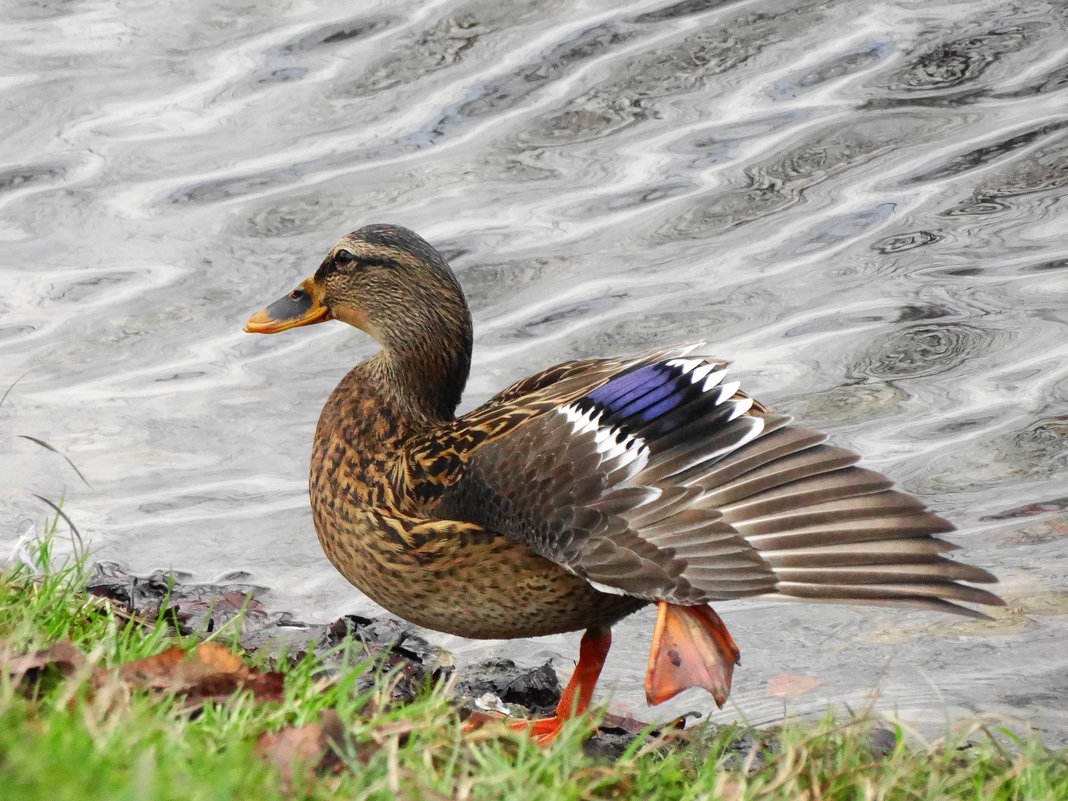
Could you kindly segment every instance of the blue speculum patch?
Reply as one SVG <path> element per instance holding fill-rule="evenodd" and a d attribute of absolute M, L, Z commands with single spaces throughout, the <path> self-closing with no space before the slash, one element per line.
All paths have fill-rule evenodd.
<path fill-rule="evenodd" d="M 701 392 L 701 387 L 692 383 L 688 375 L 681 367 L 660 362 L 642 367 L 615 379 L 588 394 L 583 400 L 603 408 L 611 416 L 620 420 L 629 419 L 645 422 L 653 420 L 669 412 Z"/>

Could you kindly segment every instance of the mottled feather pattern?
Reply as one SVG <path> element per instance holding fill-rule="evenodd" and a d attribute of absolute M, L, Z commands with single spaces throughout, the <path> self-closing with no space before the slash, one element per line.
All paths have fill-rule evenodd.
<path fill-rule="evenodd" d="M 344 576 L 379 604 L 420 626 L 475 638 L 524 637 L 585 629 L 579 664 L 554 718 L 535 725 L 550 740 L 562 720 L 586 707 L 609 645 L 609 626 L 649 602 L 658 603 L 646 694 L 655 704 L 690 686 L 702 686 L 723 703 L 739 651 L 709 602 L 751 596 L 909 605 L 982 616 L 959 603 L 1001 605 L 998 597 L 972 584 L 995 581 L 988 572 L 945 558 L 953 546 L 937 537 L 953 527 L 878 473 L 856 466 L 857 456 L 760 405 L 728 377 L 725 362 L 695 355 L 696 345 L 658 349 L 634 357 L 567 361 L 519 381 L 459 419 L 454 415 L 471 365 L 471 315 L 456 277 L 439 253 L 412 231 L 378 223 L 341 237 L 298 290 L 252 316 L 245 330 L 266 334 L 336 318 L 375 336 L 383 350 L 352 369 L 329 397 L 317 427 L 309 474 L 313 520 L 325 553 Z"/>
<path fill-rule="evenodd" d="M 477 499 L 461 490 L 445 504 L 451 513 L 495 526 L 604 591 L 685 604 L 769 594 L 820 599 L 871 600 L 874 587 L 904 602 L 946 607 L 939 597 L 987 604 L 994 595 L 956 582 L 991 580 L 986 572 L 944 559 L 940 540 L 934 548 L 899 548 L 900 538 L 930 537 L 953 528 L 910 496 L 894 491 L 883 475 L 855 466 L 856 454 L 827 444 L 822 433 L 789 427 L 789 418 L 768 413 L 726 379 L 726 365 L 716 360 L 659 355 L 632 365 L 548 415 L 536 390 L 537 406 L 512 393 L 508 404 L 525 408 L 530 415 L 498 430 L 458 461 L 476 467 L 484 486 Z M 806 548 L 837 543 L 853 548 L 868 542 L 877 544 L 829 554 L 833 567 L 814 555 L 809 566 L 799 562 Z M 501 508 L 509 510 L 507 522 L 496 515 Z M 893 555 L 904 550 L 903 562 Z"/>
<path fill-rule="evenodd" d="M 421 498 L 430 501 L 440 497 L 443 489 L 460 479 L 465 464 L 480 446 L 507 434 L 529 420 L 564 405 L 603 384 L 618 373 L 677 352 L 688 352 L 695 345 L 653 350 L 632 359 L 588 359 L 565 362 L 523 379 L 497 394 L 480 407 L 457 419 L 443 424 L 411 441 L 407 448 L 408 485 L 411 492 Z"/>
<path fill-rule="evenodd" d="M 327 554 L 344 575 L 380 603 L 423 625 L 469 636 L 529 635 L 607 625 L 649 600 L 691 605 L 754 595 L 832 600 L 886 600 L 945 608 L 955 602 L 1000 603 L 994 595 L 965 583 L 992 581 L 988 573 L 945 559 L 948 546 L 936 536 L 953 528 L 878 474 L 855 466 L 856 455 L 828 444 L 821 433 L 793 427 L 742 392 L 721 361 L 696 355 L 698 344 L 659 348 L 631 358 L 569 360 L 523 379 L 459 418 L 453 415 L 470 363 L 470 315 L 458 283 L 442 258 L 413 233 L 393 226 L 371 226 L 339 240 L 325 260 L 324 281 L 306 284 L 316 303 L 378 337 L 384 350 L 353 369 L 332 394 L 321 416 L 312 457 L 310 490 L 316 528 Z M 483 617 L 468 614 L 472 597 L 495 599 Z M 333 256 L 343 251 L 352 256 L 340 265 Z"/>
<path fill-rule="evenodd" d="M 694 417 L 720 436 L 710 459 L 749 440 L 760 428 L 760 418 L 741 419 L 753 403 L 733 386 L 719 386 L 723 364 L 699 359 L 666 359 L 659 353 L 567 404 L 531 420 L 468 457 L 480 476 L 493 476 L 493 498 L 485 490 L 476 498 L 459 488 L 444 507 L 452 514 L 475 517 L 486 525 L 494 525 L 607 592 L 624 593 L 652 600 L 695 603 L 714 597 L 737 597 L 769 589 L 775 580 L 771 570 L 714 508 L 692 508 L 703 490 L 642 481 L 642 471 L 654 466 L 662 445 L 678 447 L 668 435 L 674 430 L 693 428 Z M 522 510 L 522 518 L 495 519 L 498 509 Z M 690 563 L 707 568 L 696 583 L 687 572 Z M 688 454 L 681 464 L 688 468 L 704 457 Z M 670 545 L 660 546 L 658 537 L 674 537 Z"/>

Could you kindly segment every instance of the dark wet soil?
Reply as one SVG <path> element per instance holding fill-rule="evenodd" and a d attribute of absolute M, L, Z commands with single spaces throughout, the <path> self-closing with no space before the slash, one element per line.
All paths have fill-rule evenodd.
<path fill-rule="evenodd" d="M 188 574 L 155 572 L 149 575 L 133 575 L 114 562 L 97 562 L 86 584 L 90 594 L 109 599 L 128 614 L 150 622 L 161 621 L 182 635 L 203 636 L 229 628 L 243 650 L 264 653 L 270 661 L 298 661 L 311 652 L 322 662 L 326 673 L 364 660 L 371 667 L 357 679 L 356 690 L 370 690 L 388 676 L 392 702 L 403 703 L 413 700 L 423 688 L 445 681 L 462 715 L 503 713 L 515 719 L 551 715 L 563 690 L 551 662 L 532 668 L 519 667 L 509 659 L 493 659 L 458 667 L 451 653 L 426 641 L 413 626 L 397 618 L 347 615 L 325 625 L 295 621 L 287 612 L 271 611 L 261 600 L 269 591 L 247 581 L 247 574 L 237 572 L 223 576 L 219 584 L 192 583 Z M 653 736 L 686 726 L 686 716 L 650 730 L 647 722 L 607 713 L 594 736 L 584 744 L 588 755 L 618 759 L 640 736 Z M 776 748 L 774 732 L 731 727 L 733 738 L 721 755 L 728 765 L 743 760 L 752 768 L 760 767 L 766 753 Z M 893 750 L 896 738 L 892 730 L 877 724 L 870 733 L 874 756 L 881 756 Z M 721 732 L 721 728 L 708 723 L 686 740 L 711 746 Z"/>
<path fill-rule="evenodd" d="M 532 668 L 520 667 L 508 659 L 492 659 L 458 668 L 452 654 L 427 642 L 412 626 L 396 618 L 347 615 L 325 625 L 295 621 L 288 613 L 269 610 L 262 600 L 268 590 L 243 580 L 247 575 L 238 572 L 223 577 L 223 584 L 191 583 L 187 574 L 158 572 L 147 575 L 133 575 L 112 561 L 96 563 L 87 583 L 89 593 L 109 599 L 128 614 L 150 621 L 160 620 L 182 635 L 207 635 L 230 627 L 240 647 L 250 652 L 263 651 L 269 659 L 297 661 L 312 651 L 330 671 L 333 666 L 365 660 L 373 666 L 357 681 L 357 689 L 371 689 L 385 675 L 390 676 L 392 700 L 400 704 L 412 700 L 421 689 L 438 682 L 449 682 L 451 696 L 466 713 L 504 713 L 514 718 L 538 717 L 552 714 L 563 690 L 551 662 Z M 585 748 L 591 755 L 618 758 L 648 726 L 644 721 L 608 714 Z M 749 735 L 739 735 L 736 751 L 749 754 L 756 743 Z M 678 719 L 661 728 L 682 728 L 686 720 Z"/>

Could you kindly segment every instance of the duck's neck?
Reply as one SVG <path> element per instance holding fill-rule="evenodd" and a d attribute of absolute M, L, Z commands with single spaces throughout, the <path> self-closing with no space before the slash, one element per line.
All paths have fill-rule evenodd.
<path fill-rule="evenodd" d="M 470 314 L 461 294 L 454 298 L 440 295 L 411 309 L 403 329 L 392 331 L 379 357 L 381 369 L 400 407 L 397 411 L 414 419 L 422 419 L 434 423 L 453 419 L 468 377 L 472 346 L 472 327 Z"/>

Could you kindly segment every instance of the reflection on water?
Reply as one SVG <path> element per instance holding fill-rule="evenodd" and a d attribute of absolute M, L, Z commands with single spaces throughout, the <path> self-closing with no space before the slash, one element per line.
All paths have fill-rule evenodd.
<path fill-rule="evenodd" d="M 7 431 L 40 436 L 68 453 L 93 484 L 85 489 L 63 463 L 21 439 L 3 442 L 0 547 L 46 511 L 14 488 L 67 497 L 65 508 L 102 553 L 140 570 L 179 567 L 202 579 L 240 567 L 273 590 L 274 603 L 312 620 L 370 608 L 321 557 L 306 507 L 305 472 L 310 437 L 323 399 L 350 364 L 374 351 L 366 338 L 337 324 L 261 340 L 240 333 L 245 316 L 310 272 L 335 236 L 371 221 L 391 221 L 415 228 L 449 256 L 473 303 L 477 337 L 469 407 L 519 376 L 561 359 L 634 350 L 653 344 L 706 338 L 764 402 L 828 430 L 956 522 L 967 559 L 998 572 L 1009 606 L 991 625 L 915 612 L 750 602 L 722 609 L 744 653 L 731 707 L 714 715 L 769 723 L 785 711 L 863 704 L 876 687 L 881 706 L 929 726 L 972 710 L 1018 716 L 1063 742 L 1068 602 L 1064 490 L 1067 467 L 1068 205 L 1068 11 L 1058 2 L 875 3 L 742 1 L 527 3 L 518 8 L 479 0 L 367 4 L 355 14 L 340 6 L 187 4 L 177 20 L 158 6 L 14 0 L 0 25 L 0 96 L 10 113 L 0 116 L 0 359 L 3 388 L 29 370 L 0 409 Z M 651 621 L 640 614 L 620 627 L 606 675 L 619 703 L 641 712 L 640 683 Z M 523 658 L 573 658 L 574 636 L 530 641 Z M 696 692 L 680 697 L 664 714 L 712 706 Z M 444 640 L 473 657 L 502 646 Z M 781 686 L 809 689 L 784 701 Z"/>

